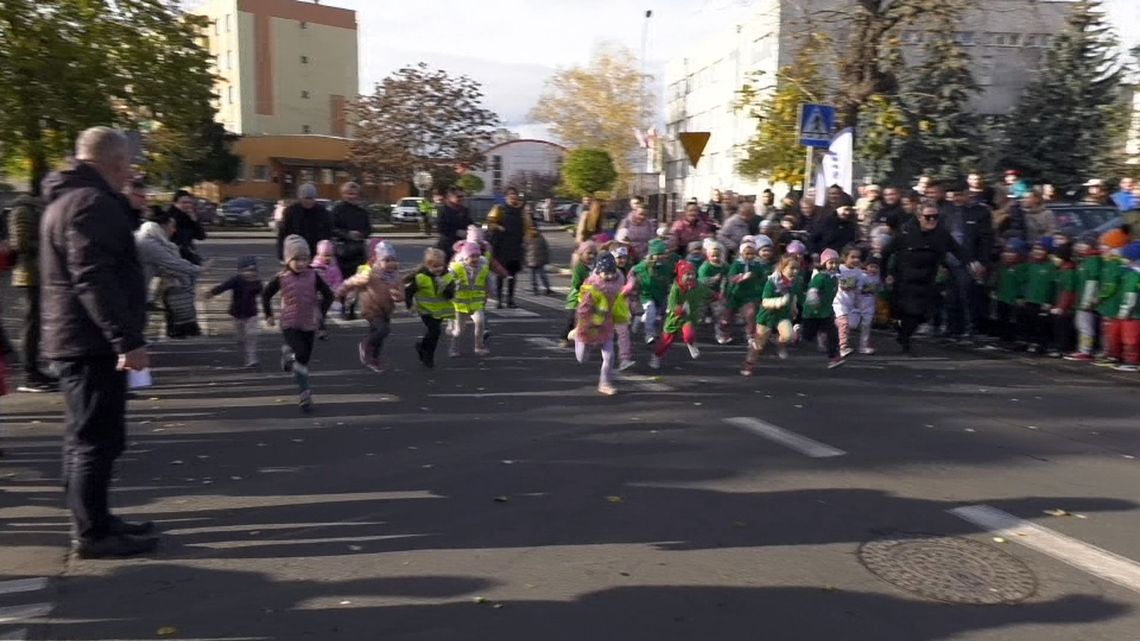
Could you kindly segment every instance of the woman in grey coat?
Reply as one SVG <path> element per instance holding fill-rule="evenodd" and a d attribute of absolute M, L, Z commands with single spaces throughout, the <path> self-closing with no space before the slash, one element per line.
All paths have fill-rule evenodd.
<path fill-rule="evenodd" d="M 178 339 L 201 334 L 197 323 L 195 303 L 195 283 L 204 268 L 194 264 L 182 257 L 178 247 L 170 240 L 175 228 L 175 222 L 168 214 L 155 214 L 151 220 L 142 224 L 135 234 L 136 245 L 148 287 L 148 304 L 162 300 L 166 313 L 167 336 Z"/>

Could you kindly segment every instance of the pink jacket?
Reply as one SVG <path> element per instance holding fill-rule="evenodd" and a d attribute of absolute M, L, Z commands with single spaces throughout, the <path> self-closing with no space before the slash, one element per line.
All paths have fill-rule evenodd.
<path fill-rule="evenodd" d="M 336 291 L 341 285 L 345 279 L 335 258 L 324 258 L 318 255 L 312 262 L 310 266 L 315 270 L 320 278 L 328 285 L 331 290 Z"/>
<path fill-rule="evenodd" d="M 580 301 L 577 311 L 578 318 L 576 340 L 588 345 L 602 345 L 614 338 L 614 310 L 617 298 L 626 286 L 625 278 L 619 274 L 617 278 L 608 281 L 596 274 L 589 276 L 584 283 L 580 291 Z M 601 300 L 594 293 L 599 289 L 606 300 Z"/>

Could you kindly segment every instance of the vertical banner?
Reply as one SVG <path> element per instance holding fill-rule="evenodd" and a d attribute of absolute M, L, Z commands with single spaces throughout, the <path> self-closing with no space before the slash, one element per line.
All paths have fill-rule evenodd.
<path fill-rule="evenodd" d="M 820 204 L 826 200 L 826 189 L 832 185 L 840 185 L 846 193 L 852 194 L 853 180 L 853 157 L 854 153 L 853 144 L 854 132 L 852 128 L 845 128 L 833 139 L 823 158 L 823 173 L 824 183 L 816 185 L 816 201 Z"/>

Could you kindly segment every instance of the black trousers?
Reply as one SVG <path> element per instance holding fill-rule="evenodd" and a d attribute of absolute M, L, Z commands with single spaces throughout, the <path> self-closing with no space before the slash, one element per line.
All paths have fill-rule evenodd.
<path fill-rule="evenodd" d="M 115 461 L 124 452 L 126 441 L 126 373 L 117 370 L 117 357 L 106 357 L 58 362 L 56 366 L 66 407 L 66 428 L 63 452 L 62 479 L 67 502 L 79 539 L 99 539 L 108 535 L 110 528 L 109 490 Z"/>
<path fill-rule="evenodd" d="M 989 291 L 986 286 L 971 279 L 967 287 L 969 314 L 971 330 L 974 334 L 981 335 L 989 333 L 990 317 L 989 311 L 990 301 Z"/>
<path fill-rule="evenodd" d="M 1068 354 L 1077 350 L 1077 335 L 1073 313 L 1062 313 L 1055 315 L 1051 315 L 1051 319 L 1053 328 L 1053 346 L 1064 354 Z"/>
<path fill-rule="evenodd" d="M 1004 342 L 1012 342 L 1016 339 L 1017 316 L 1015 306 L 1002 301 L 995 301 L 995 316 L 992 328 L 992 335 Z"/>
<path fill-rule="evenodd" d="M 925 315 L 900 313 L 897 315 L 899 320 L 898 341 L 902 346 L 909 346 L 911 339 L 919 326 L 925 322 L 927 318 Z"/>
<path fill-rule="evenodd" d="M 508 281 L 508 301 L 513 301 L 516 287 L 517 275 L 521 269 L 521 261 L 517 260 L 505 262 L 504 267 L 510 275 L 509 279 L 501 278 L 497 279 L 497 300 L 501 303 L 503 299 L 503 290 L 504 280 Z"/>
<path fill-rule="evenodd" d="M 1052 340 L 1053 319 L 1050 313 L 1042 310 L 1040 304 L 1028 303 L 1023 303 L 1020 313 L 1021 320 L 1020 324 L 1024 339 L 1028 342 L 1036 344 L 1044 348 L 1048 348 Z"/>
<path fill-rule="evenodd" d="M 836 358 L 839 354 L 839 344 L 838 330 L 833 316 L 829 318 L 804 318 L 802 322 L 803 338 L 809 345 L 815 341 L 818 334 L 822 332 L 825 337 L 828 358 Z"/>
<path fill-rule="evenodd" d="M 25 373 L 32 376 L 37 376 L 41 374 L 39 367 L 39 351 L 41 339 L 41 290 L 39 286 L 23 288 L 27 303 L 25 312 L 23 332 L 24 350 L 24 360 L 23 364 Z"/>
<path fill-rule="evenodd" d="M 442 329 L 442 320 L 428 315 L 422 315 L 421 319 L 425 327 L 425 333 L 421 339 L 422 349 L 425 354 L 434 355 L 441 337 Z"/>
<path fill-rule="evenodd" d="M 282 335 L 286 344 L 294 354 L 295 361 L 303 366 L 307 366 L 310 361 L 313 349 L 315 338 L 315 332 L 297 329 L 282 329 Z"/>
<path fill-rule="evenodd" d="M 366 339 L 366 343 L 369 350 L 369 355 L 373 358 L 377 358 L 382 350 L 385 339 L 389 336 L 391 330 L 389 318 L 378 318 L 369 321 L 370 330 Z"/>

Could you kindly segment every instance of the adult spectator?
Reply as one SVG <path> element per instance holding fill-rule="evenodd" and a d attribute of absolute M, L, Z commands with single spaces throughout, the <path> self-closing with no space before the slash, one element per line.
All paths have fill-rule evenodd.
<path fill-rule="evenodd" d="M 147 187 L 144 181 L 136 179 L 131 181 L 124 191 L 126 197 L 130 206 L 131 221 L 133 230 L 137 230 L 150 213 L 150 209 L 148 203 Z"/>
<path fill-rule="evenodd" d="M 671 230 L 670 237 L 671 249 L 680 256 L 684 256 L 689 243 L 702 240 L 713 235 L 713 228 L 702 217 L 700 206 L 695 201 L 687 204 L 682 218 L 674 223 Z"/>
<path fill-rule="evenodd" d="M 41 227 L 40 263 L 43 293 L 44 356 L 55 362 L 66 407 L 66 429 L 63 453 L 63 483 L 72 518 L 75 552 L 81 558 L 126 556 L 153 551 L 157 545 L 153 523 L 128 523 L 109 513 L 109 492 L 114 463 L 124 450 L 126 442 L 127 371 L 142 371 L 150 366 L 144 339 L 147 294 L 132 232 L 128 205 L 121 193 L 130 176 L 130 153 L 127 138 L 119 131 L 101 126 L 84 131 L 77 140 L 74 167 L 46 177 L 43 189 L 47 205 Z"/>
<path fill-rule="evenodd" d="M 1102 180 L 1094 178 L 1087 181 L 1082 185 L 1086 188 L 1086 194 L 1082 200 L 1084 204 L 1103 206 L 1113 204 L 1109 196 Z"/>
<path fill-rule="evenodd" d="M 646 257 L 648 250 L 648 243 L 656 237 L 656 221 L 649 217 L 644 201 L 640 197 L 636 197 L 631 200 L 631 212 L 619 223 L 619 231 L 623 229 L 627 230 L 628 238 L 636 261 Z"/>
<path fill-rule="evenodd" d="M 948 199 L 946 187 L 944 183 L 938 179 L 932 178 L 928 180 L 924 196 L 928 202 L 933 202 L 938 208 L 944 222 L 951 211 L 953 206 Z"/>
<path fill-rule="evenodd" d="M 752 203 L 746 202 L 740 205 L 736 214 L 726 219 L 717 234 L 717 238 L 724 246 L 730 257 L 735 256 L 744 237 L 755 235 L 759 232 L 759 219 Z"/>
<path fill-rule="evenodd" d="M 332 221 L 332 238 L 335 245 L 336 257 L 341 273 L 347 278 L 355 274 L 360 266 L 367 262 L 367 242 L 372 229 L 370 212 L 362 206 L 360 185 L 350 181 L 343 184 L 340 189 L 341 199 L 333 205 L 331 213 Z M 344 307 L 344 317 L 350 320 L 356 318 L 356 304 L 359 297 L 355 297 Z"/>
<path fill-rule="evenodd" d="M 992 251 L 992 219 L 984 205 L 974 204 L 966 186 L 962 185 L 955 188 L 945 207 L 940 207 L 940 224 L 962 248 L 967 262 L 988 263 L 988 254 Z M 975 325 L 970 306 L 971 286 L 973 280 L 967 272 L 965 263 L 952 256 L 947 256 L 946 264 L 950 277 L 947 285 L 946 332 L 948 336 L 963 339 L 968 338 L 970 331 Z M 985 224 L 986 230 L 978 229 L 979 223 Z M 985 256 L 987 260 L 983 262 L 979 256 Z"/>
<path fill-rule="evenodd" d="M 951 235 L 962 247 L 966 263 L 976 263 L 987 273 L 994 263 L 995 242 L 992 212 L 975 194 L 959 186 L 951 193 L 952 211 L 951 222 L 948 226 Z M 984 283 L 963 272 L 964 282 L 964 297 L 968 325 L 966 329 L 976 335 L 985 335 L 988 329 L 989 303 L 988 291 Z"/>
<path fill-rule="evenodd" d="M 169 212 L 158 212 L 135 232 L 135 242 L 147 289 L 147 303 L 157 302 L 159 295 L 165 314 L 167 335 L 172 338 L 183 338 L 200 335 L 195 304 L 195 284 L 202 268 L 181 256 L 180 248 L 171 241 L 177 232 L 176 222 Z"/>
<path fill-rule="evenodd" d="M 706 220 L 716 221 L 718 223 L 725 221 L 726 217 L 724 209 L 724 195 L 721 190 L 717 189 L 713 191 L 712 198 L 702 213 Z"/>
<path fill-rule="evenodd" d="M 456 186 L 448 190 L 446 200 L 440 210 L 438 227 L 439 239 L 436 246 L 445 253 L 448 263 L 452 259 L 454 245 L 459 241 L 465 239 L 467 228 L 474 223 L 464 202 L 464 191 Z"/>
<path fill-rule="evenodd" d="M 32 393 L 56 391 L 58 382 L 40 369 L 41 318 L 41 289 L 39 263 L 40 236 L 39 231 L 43 207 L 42 199 L 29 195 L 21 195 L 15 199 L 11 205 L 8 216 L 9 245 L 16 257 L 12 273 L 12 286 L 22 291 L 25 302 L 25 312 L 23 321 L 24 383 L 18 387 L 19 391 Z"/>
<path fill-rule="evenodd" d="M 1032 243 L 1041 238 L 1055 234 L 1059 229 L 1054 213 L 1044 205 L 1043 197 L 1041 191 L 1036 189 L 1023 199 L 1022 206 L 1024 213 L 1025 237 L 1026 242 Z"/>
<path fill-rule="evenodd" d="M 1020 170 L 1013 169 L 1009 169 L 1004 172 L 1004 181 L 1005 185 L 1004 192 L 1002 196 L 1002 200 L 1019 200 L 1026 197 L 1032 190 L 1032 186 L 1030 182 L 1023 178 Z M 1005 203 L 999 203 L 1000 206 Z"/>
<path fill-rule="evenodd" d="M 330 240 L 334 234 L 331 215 L 324 206 L 317 201 L 318 189 L 313 183 L 304 183 L 298 189 L 298 201 L 285 208 L 277 232 L 277 257 L 283 260 L 284 239 L 290 235 L 298 235 L 305 239 L 310 248 L 310 256 L 317 256 L 316 245 L 322 240 Z"/>
<path fill-rule="evenodd" d="M 815 233 L 815 229 L 823 217 L 820 209 L 816 206 L 815 201 L 813 196 L 809 195 L 802 198 L 800 202 L 800 209 L 801 215 L 799 221 L 799 228 L 806 233 L 809 238 Z"/>
<path fill-rule="evenodd" d="M 605 213 L 601 201 L 591 199 L 591 204 L 588 209 L 582 209 L 579 214 L 575 237 L 576 241 L 580 243 L 593 239 L 597 235 L 605 231 Z"/>
<path fill-rule="evenodd" d="M 882 188 L 876 184 L 868 184 L 864 190 L 864 195 L 860 197 L 856 204 L 856 213 L 860 222 L 869 225 L 883 205 L 882 192 Z"/>
<path fill-rule="evenodd" d="M 1112 200 L 1120 212 L 1127 212 L 1137 208 L 1137 200 L 1133 193 L 1136 186 L 1135 180 L 1130 177 L 1123 177 L 1120 181 L 1118 191 L 1112 195 Z"/>
<path fill-rule="evenodd" d="M 854 206 L 855 202 L 850 195 L 845 192 L 842 187 L 837 184 L 834 184 L 828 187 L 826 201 L 823 209 L 824 219 L 835 215 L 840 207 L 849 206 Z"/>
<path fill-rule="evenodd" d="M 524 243 L 529 229 L 533 227 L 533 222 L 523 209 L 523 203 L 515 186 L 506 189 L 506 202 L 495 207 L 499 214 L 496 223 L 497 227 L 490 239 L 495 259 L 500 262 L 510 275 L 507 279 L 498 278 L 496 283 L 498 308 L 503 309 L 503 284 L 507 281 L 508 289 L 506 306 L 512 308 L 518 307 L 514 300 L 517 276 L 521 270 L 525 254 Z M 596 205 L 600 209 L 600 204 Z"/>
<path fill-rule="evenodd" d="M 832 249 L 841 254 L 846 247 L 856 244 L 860 238 L 860 229 L 852 206 L 843 205 L 839 207 L 835 215 L 823 220 L 815 227 L 815 233 L 809 237 L 809 248 L 812 253 L 821 253 L 827 249 Z"/>
<path fill-rule="evenodd" d="M 1043 201 L 1046 203 L 1061 203 L 1061 196 L 1054 184 L 1045 184 L 1041 186 Z"/>
<path fill-rule="evenodd" d="M 870 226 L 887 225 L 894 233 L 907 218 L 911 217 L 905 210 L 900 189 L 896 187 L 888 187 L 883 190 L 883 200 L 882 205 L 871 218 Z"/>
<path fill-rule="evenodd" d="M 200 265 L 202 260 L 196 249 L 196 241 L 204 240 L 207 236 L 206 231 L 199 221 L 194 197 L 188 192 L 184 190 L 179 190 L 175 194 L 173 203 L 169 211 L 174 220 L 176 227 L 172 240 L 178 248 L 182 257 L 196 265 Z"/>
<path fill-rule="evenodd" d="M 772 220 L 783 221 L 788 215 L 793 216 L 796 222 L 796 227 L 798 227 L 800 221 L 801 215 L 799 203 L 801 196 L 797 191 L 789 191 L 783 197 L 779 206 L 775 212 L 770 212 L 768 219 Z"/>
<path fill-rule="evenodd" d="M 983 176 L 978 173 L 970 173 L 967 178 L 968 195 L 972 201 L 980 203 L 992 210 L 996 207 L 997 194 L 993 187 L 989 186 Z"/>
<path fill-rule="evenodd" d="M 918 217 L 904 222 L 887 249 L 884 263 L 891 266 L 887 282 L 893 286 L 892 310 L 899 322 L 897 339 L 904 353 L 911 353 L 911 339 L 916 329 L 930 317 L 940 299 L 940 290 L 934 285 L 937 274 L 948 253 L 963 264 L 967 263 L 966 256 L 962 248 L 939 222 L 940 215 L 937 206 L 932 203 L 923 206 Z"/>

